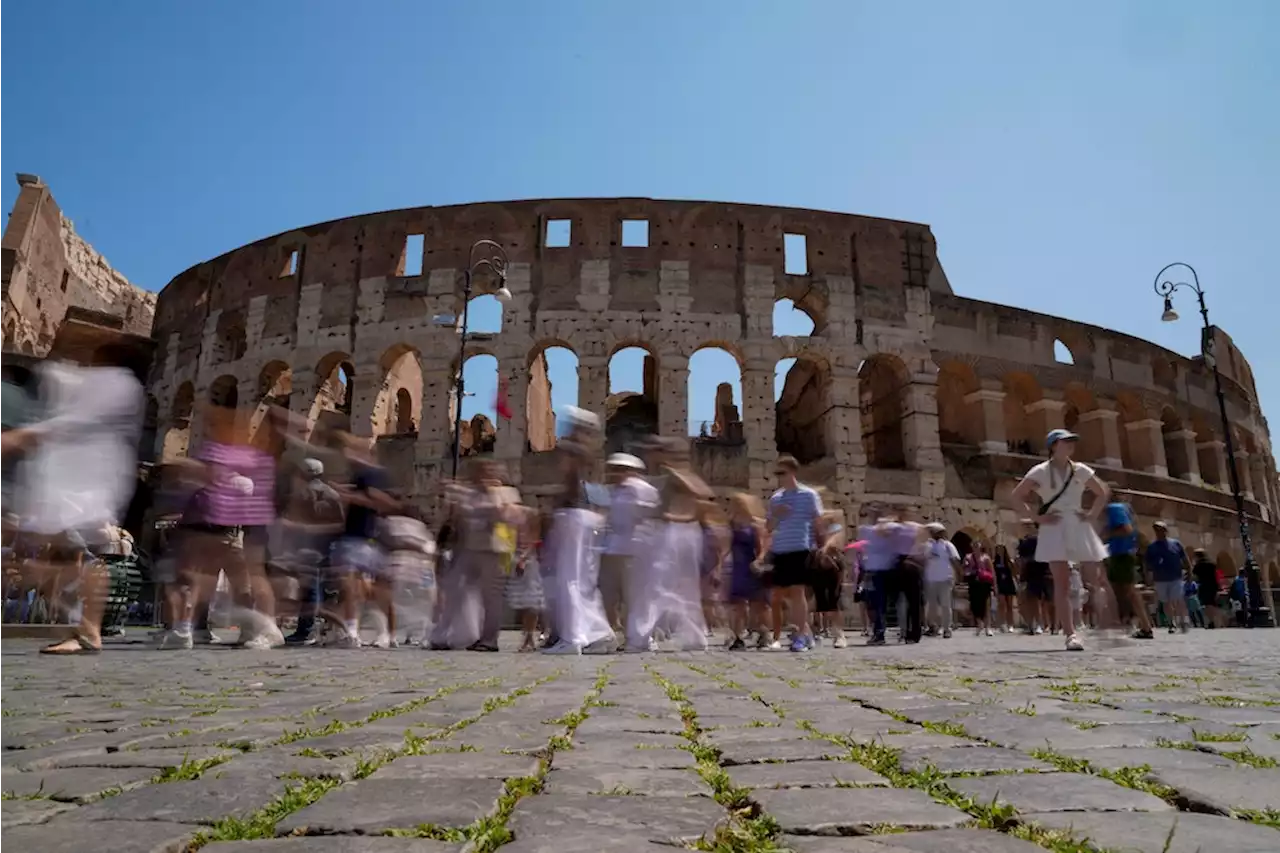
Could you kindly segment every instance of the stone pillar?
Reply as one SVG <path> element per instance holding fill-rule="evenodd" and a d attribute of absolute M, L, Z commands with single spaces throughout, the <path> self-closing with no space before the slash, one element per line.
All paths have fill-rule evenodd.
<path fill-rule="evenodd" d="M 754 494 L 763 494 L 774 481 L 772 467 L 776 458 L 776 411 L 774 399 L 774 362 L 767 360 L 749 360 L 742 374 L 743 426 L 748 455 L 749 487 Z"/>
<path fill-rule="evenodd" d="M 689 430 L 688 421 L 689 402 L 688 397 L 688 383 L 689 377 L 688 358 L 676 355 L 662 354 L 660 363 L 658 397 L 660 434 L 666 437 L 687 438 Z"/>
<path fill-rule="evenodd" d="M 353 435 L 369 439 L 374 437 L 373 418 L 379 392 L 384 380 L 383 370 L 376 360 L 359 362 L 352 365 L 354 372 L 350 380 L 354 385 L 349 418 L 349 430 Z"/>
<path fill-rule="evenodd" d="M 919 470 L 942 468 L 943 464 L 938 426 L 937 405 L 937 373 L 919 372 L 912 376 L 912 383 L 906 391 L 905 405 L 909 413 L 904 425 L 904 455 L 908 469 Z"/>
<path fill-rule="evenodd" d="M 606 401 L 608 394 L 608 359 L 603 356 L 582 355 L 579 360 L 578 375 L 579 381 L 578 406 L 595 414 L 601 419 L 602 425 L 605 417 Z"/>
<path fill-rule="evenodd" d="M 1185 472 L 1183 478 L 1192 483 L 1198 485 L 1202 484 L 1197 450 L 1195 430 L 1184 429 L 1169 434 L 1168 438 L 1172 445 L 1176 449 L 1178 468 Z"/>
<path fill-rule="evenodd" d="M 1044 447 L 1044 439 L 1051 430 L 1063 428 L 1066 404 L 1063 400 L 1046 397 L 1040 400 L 1027 404 L 1025 410 L 1027 417 L 1027 424 L 1032 436 L 1033 446 L 1037 441 L 1040 447 Z"/>
<path fill-rule="evenodd" d="M 1079 428 L 1090 436 L 1089 444 L 1100 449 L 1100 456 L 1093 460 L 1099 466 L 1119 469 L 1123 468 L 1123 464 L 1118 423 L 1118 411 L 1101 404 L 1097 408 L 1079 415 Z"/>
<path fill-rule="evenodd" d="M 1236 466 L 1238 474 L 1241 492 L 1246 500 L 1254 500 L 1253 483 L 1249 462 L 1249 454 L 1241 450 L 1235 450 Z"/>
<path fill-rule="evenodd" d="M 1002 389 L 984 387 L 965 396 L 964 402 L 975 409 L 980 415 L 979 433 L 981 437 L 980 448 L 986 453 L 1007 453 L 1008 449 L 1003 410 L 1005 393 Z"/>
<path fill-rule="evenodd" d="M 500 388 L 504 379 L 506 384 L 506 404 L 512 416 L 509 420 L 498 415 L 495 455 L 498 460 L 502 461 L 513 479 L 512 483 L 518 485 L 520 462 L 527 444 L 526 435 L 526 403 L 529 375 L 522 356 L 518 355 L 501 359 L 498 367 Z"/>
<path fill-rule="evenodd" d="M 1199 460 L 1202 482 L 1208 485 L 1212 485 L 1224 491 L 1230 492 L 1230 481 L 1227 468 L 1224 442 L 1215 440 L 1197 444 L 1196 449 Z"/>
<path fill-rule="evenodd" d="M 1128 431 L 1130 447 L 1140 470 L 1162 477 L 1168 476 L 1168 471 L 1163 442 L 1163 422 L 1157 419 L 1145 419 L 1126 423 L 1124 428 Z"/>
<path fill-rule="evenodd" d="M 452 442 L 452 398 L 455 376 L 448 366 L 428 366 L 434 363 L 424 360 L 422 403 L 419 418 L 418 439 L 417 443 L 419 455 L 438 458 L 449 454 Z"/>

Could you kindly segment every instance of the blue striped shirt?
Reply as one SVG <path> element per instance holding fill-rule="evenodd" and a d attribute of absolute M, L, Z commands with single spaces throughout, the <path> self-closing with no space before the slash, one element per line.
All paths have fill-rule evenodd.
<path fill-rule="evenodd" d="M 815 546 L 814 522 L 824 513 L 821 500 L 816 490 L 798 483 L 795 489 L 779 489 L 769 500 L 769 515 L 771 520 L 776 520 L 773 530 L 771 552 L 781 554 L 812 550 Z M 777 513 L 777 508 L 785 505 L 789 511 L 784 516 Z"/>

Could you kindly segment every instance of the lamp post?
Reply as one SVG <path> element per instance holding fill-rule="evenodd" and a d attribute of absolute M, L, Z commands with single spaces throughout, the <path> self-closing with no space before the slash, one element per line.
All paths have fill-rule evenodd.
<path fill-rule="evenodd" d="M 1165 266 L 1155 277 L 1154 290 L 1165 301 L 1161 319 L 1164 323 L 1178 320 L 1178 314 L 1173 308 L 1172 293 L 1180 288 L 1188 288 L 1195 292 L 1203 322 L 1201 347 L 1204 360 L 1211 368 L 1224 438 L 1230 482 L 1245 559 L 1245 564 L 1250 602 L 1250 626 L 1271 626 L 1271 614 L 1263 604 L 1260 573 L 1253 554 L 1249 525 L 1237 470 L 1233 437 L 1220 375 L 1216 363 L 1214 328 L 1210 323 L 1203 290 L 1199 282 L 1196 270 L 1187 263 L 1175 262 Z M 1192 282 L 1176 282 L 1163 278 L 1167 272 L 1176 267 L 1190 271 Z"/>
<path fill-rule="evenodd" d="M 467 267 L 464 271 L 463 294 L 463 305 L 459 338 L 459 355 L 455 385 L 455 410 L 452 455 L 452 478 L 457 479 L 461 449 L 460 440 L 462 417 L 462 406 L 465 395 L 464 363 L 468 331 L 469 302 L 472 296 L 474 274 L 486 270 L 498 278 L 500 285 L 494 294 L 498 301 L 505 304 L 511 300 L 511 293 L 505 284 L 508 261 L 507 255 L 501 246 L 493 240 L 483 239 L 476 242 L 471 248 Z"/>

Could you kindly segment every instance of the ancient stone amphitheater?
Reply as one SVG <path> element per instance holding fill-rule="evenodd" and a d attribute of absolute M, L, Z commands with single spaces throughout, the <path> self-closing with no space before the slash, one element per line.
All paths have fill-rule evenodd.
<path fill-rule="evenodd" d="M 927 225 L 811 210 L 639 199 L 522 201 L 394 210 L 303 227 L 236 249 L 175 276 L 158 297 L 153 335 L 160 345 L 150 390 L 159 406 L 158 450 L 181 455 L 201 429 L 200 407 L 213 399 L 261 410 L 274 401 L 315 421 L 336 416 L 373 438 L 406 490 L 430 508 L 450 459 L 459 329 L 439 324 L 438 315 L 459 313 L 472 243 L 485 237 L 501 244 L 511 259 L 500 331 L 469 342 L 468 357 L 492 356 L 512 414 L 494 425 L 481 416 L 467 423 L 462 442 L 467 456 L 493 455 L 531 501 L 548 495 L 555 480 L 547 351 L 561 347 L 577 357 L 578 405 L 606 416 L 611 447 L 621 447 L 639 431 L 691 437 L 695 465 L 719 491 L 769 492 L 776 454 L 793 453 L 805 465 L 805 480 L 826 486 L 851 521 L 897 506 L 946 521 L 961 536 L 1009 542 L 1018 525 L 1006 496 L 1055 426 L 1081 433 L 1080 457 L 1129 490 L 1144 526 L 1163 517 L 1187 545 L 1206 547 L 1228 573 L 1243 561 L 1211 375 L 1203 363 L 1106 329 L 955 295 L 938 260 L 934 236 Z M 1276 466 L 1249 364 L 1221 331 L 1217 345 L 1257 557 L 1274 582 L 1280 579 Z M 690 359 L 709 346 L 725 350 L 737 361 L 741 392 L 722 385 L 712 399 L 689 400 Z M 646 350 L 642 387 L 610 395 L 609 360 L 622 349 Z M 801 337 L 776 335 L 772 316 L 780 299 L 807 315 L 814 329 Z M 491 299 L 498 282 L 479 275 L 472 298 Z M 707 425 L 690 429 L 690 412 L 712 412 Z M 774 385 L 780 362 L 787 376 Z"/>

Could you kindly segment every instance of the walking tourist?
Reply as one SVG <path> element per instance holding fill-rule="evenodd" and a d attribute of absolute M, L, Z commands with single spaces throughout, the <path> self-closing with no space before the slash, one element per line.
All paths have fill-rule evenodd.
<path fill-rule="evenodd" d="M 814 552 L 811 567 L 810 585 L 814 602 L 814 628 L 824 636 L 830 637 L 834 648 L 845 648 L 847 644 L 843 629 L 843 616 L 840 609 L 840 595 L 846 572 L 844 553 L 845 535 L 840 512 L 828 511 L 823 514 L 821 521 L 822 538 L 819 546 Z"/>
<path fill-rule="evenodd" d="M 1159 520 L 1153 523 L 1154 540 L 1146 547 L 1145 562 L 1154 582 L 1157 600 L 1163 608 L 1169 623 L 1168 633 L 1176 633 L 1180 628 L 1184 633 L 1189 630 L 1190 619 L 1186 608 L 1184 582 L 1191 568 L 1185 549 L 1177 539 L 1169 537 L 1166 523 Z"/>
<path fill-rule="evenodd" d="M 1205 615 L 1206 628 L 1213 629 L 1221 624 L 1220 610 L 1218 603 L 1220 584 L 1220 575 L 1215 563 L 1209 559 L 1205 550 L 1197 547 L 1194 552 L 1194 560 L 1192 572 L 1197 585 L 1197 593 Z"/>
<path fill-rule="evenodd" d="M 1030 502 L 1034 495 L 1040 500 L 1035 514 L 1039 527 L 1035 561 L 1049 563 L 1053 579 L 1057 617 L 1065 632 L 1067 650 L 1083 650 L 1083 642 L 1076 630 L 1075 617 L 1070 600 L 1070 563 L 1077 562 L 1088 575 L 1096 577 L 1098 568 L 1107 555 L 1093 525 L 1109 499 L 1109 489 L 1089 466 L 1071 460 L 1079 437 L 1065 429 L 1054 429 L 1045 437 L 1050 459 L 1032 467 L 1013 492 L 1013 499 L 1033 509 Z M 1092 493 L 1094 499 L 1088 512 L 1084 509 L 1083 500 L 1086 492 Z"/>
<path fill-rule="evenodd" d="M 811 568 L 811 556 L 819 540 L 823 508 L 817 491 L 798 482 L 798 462 L 791 455 L 782 455 L 777 461 L 775 473 L 781 486 L 770 499 L 768 513 L 773 587 L 781 592 L 789 609 L 790 617 L 796 628 L 790 647 L 792 652 L 803 652 L 813 647 L 813 636 L 809 617 L 807 597 Z"/>
<path fill-rule="evenodd" d="M 1138 541 L 1131 508 L 1121 498 L 1120 491 L 1112 489 L 1112 501 L 1105 507 L 1104 524 L 1104 534 L 1109 555 L 1106 564 L 1106 575 L 1116 606 L 1116 614 L 1121 624 L 1127 626 L 1136 620 L 1137 627 L 1134 637 L 1140 639 L 1149 639 L 1153 636 L 1151 623 L 1145 605 L 1137 588 L 1138 554 Z"/>
<path fill-rule="evenodd" d="M 908 561 L 920 538 L 924 527 L 913 522 L 904 522 L 890 515 L 878 519 L 874 525 L 864 526 L 860 531 L 860 539 L 866 543 L 862 546 L 863 587 L 872 623 L 872 633 L 866 645 L 885 645 L 885 623 L 887 608 L 891 605 L 890 592 L 896 600 L 899 583 L 892 582 L 893 573 L 909 571 L 901 566 Z M 915 609 L 918 619 L 919 605 Z"/>
<path fill-rule="evenodd" d="M 540 553 L 542 545 L 542 531 L 546 528 L 542 516 L 533 509 L 528 509 L 525 522 L 521 527 L 520 540 L 512 572 L 508 579 L 506 588 L 507 604 L 518 616 L 523 634 L 522 644 L 518 652 L 532 652 L 536 650 L 538 625 L 544 606 L 542 575 L 540 564 Z"/>
<path fill-rule="evenodd" d="M 947 539 L 945 526 L 937 521 L 926 525 L 929 536 L 924 556 L 925 608 L 926 636 L 940 636 L 951 639 L 953 623 L 953 600 L 956 574 L 961 562 L 959 553 L 955 545 Z"/>
<path fill-rule="evenodd" d="M 732 640 L 728 648 L 732 651 L 745 649 L 747 635 L 753 627 L 760 628 L 756 648 L 765 648 L 769 642 L 768 632 L 764 628 L 766 591 L 761 581 L 762 565 L 767 552 L 767 534 L 764 510 L 759 500 L 750 494 L 737 492 L 730 499 L 731 561 L 728 598 L 729 600 Z"/>
<path fill-rule="evenodd" d="M 1045 629 L 1052 630 L 1055 623 L 1053 608 L 1053 586 L 1051 573 L 1047 563 L 1037 560 L 1036 553 L 1038 546 L 1038 526 L 1034 520 L 1029 518 L 1022 521 L 1023 534 L 1016 546 L 1022 593 L 1021 609 L 1025 632 L 1029 634 L 1041 634 Z"/>
<path fill-rule="evenodd" d="M 622 636 L 624 625 L 624 600 L 634 556 L 635 541 L 643 526 L 651 520 L 658 504 L 658 490 L 644 477 L 645 465 L 637 456 L 624 453 L 614 453 L 606 460 L 606 480 L 609 490 L 608 523 L 604 551 L 600 558 L 600 573 L 599 586 L 607 615 L 616 635 Z"/>
<path fill-rule="evenodd" d="M 390 482 L 385 470 L 372 456 L 367 439 L 361 439 L 343 430 L 334 430 L 331 434 L 331 445 L 345 463 L 350 482 L 338 484 L 339 494 L 345 506 L 345 521 L 342 534 L 333 546 L 331 560 L 339 581 L 342 630 L 335 640 L 336 645 L 346 648 L 360 648 L 360 617 L 366 598 L 366 588 L 372 592 L 375 633 L 374 647 L 389 648 L 391 641 L 391 606 L 392 592 L 389 579 L 384 575 L 385 553 L 377 540 L 380 517 L 397 509 L 397 502 L 389 495 Z"/>
<path fill-rule="evenodd" d="M 1006 546 L 1002 544 L 996 546 L 993 556 L 993 566 L 996 578 L 997 611 L 995 616 L 999 623 L 1001 631 L 1011 633 L 1015 632 L 1015 603 L 1018 593 L 1012 563 Z"/>
<path fill-rule="evenodd" d="M 984 634 L 989 637 L 993 635 L 989 614 L 991 599 L 995 585 L 995 575 L 991 557 L 987 554 L 985 542 L 974 541 L 970 553 L 965 557 L 964 566 L 971 614 L 975 621 L 976 633 L 979 637 Z"/>

